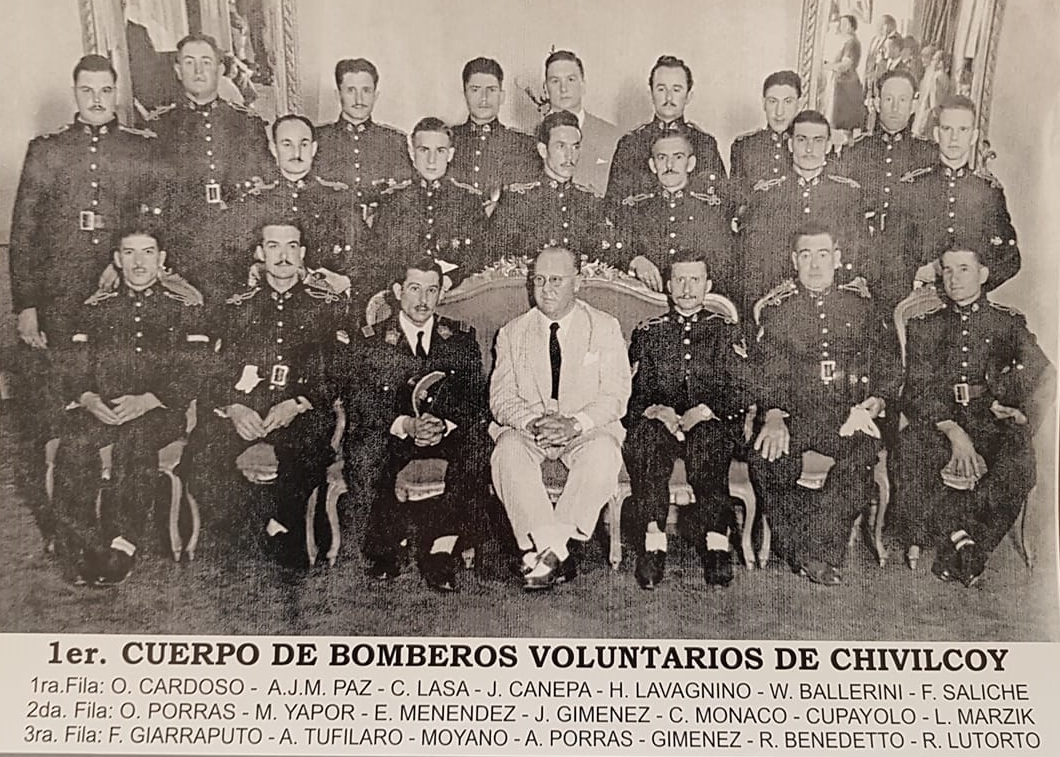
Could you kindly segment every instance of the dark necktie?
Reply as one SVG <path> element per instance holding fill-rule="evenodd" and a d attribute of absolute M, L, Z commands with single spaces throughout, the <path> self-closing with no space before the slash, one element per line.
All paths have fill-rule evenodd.
<path fill-rule="evenodd" d="M 417 357 L 423 360 L 427 360 L 427 354 L 423 342 L 424 332 L 421 330 L 417 332 L 417 341 L 415 351 Z"/>
<path fill-rule="evenodd" d="M 557 334 L 560 324 L 553 321 L 550 325 L 549 352 L 552 384 L 551 387 L 551 400 L 558 400 L 562 358 L 560 345 Z"/>

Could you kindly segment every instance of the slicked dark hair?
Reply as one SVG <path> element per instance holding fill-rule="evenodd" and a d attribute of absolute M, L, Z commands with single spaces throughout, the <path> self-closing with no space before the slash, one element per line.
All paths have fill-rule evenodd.
<path fill-rule="evenodd" d="M 577 116 L 567 111 L 560 111 L 549 113 L 539 125 L 536 131 L 536 136 L 538 142 L 547 146 L 549 142 L 552 130 L 562 126 L 569 126 L 580 129 Z"/>
<path fill-rule="evenodd" d="M 214 37 L 203 33 L 193 33 L 185 36 L 178 42 L 176 47 L 178 60 L 184 47 L 188 44 L 195 42 L 200 42 L 208 44 L 212 49 L 219 63 L 221 62 L 224 54 Z"/>
<path fill-rule="evenodd" d="M 337 88 L 341 88 L 343 79 L 347 74 L 356 73 L 368 73 L 371 77 L 373 81 L 373 87 L 378 87 L 379 75 L 378 70 L 372 62 L 364 58 L 356 58 L 354 59 L 342 59 L 337 62 L 334 73 L 335 82 Z"/>
<path fill-rule="evenodd" d="M 831 135 L 831 126 L 827 119 L 823 114 L 816 110 L 806 109 L 798 113 L 793 119 L 790 130 L 793 135 L 796 125 L 803 123 L 818 124 L 825 125 L 828 129 L 828 134 Z"/>
<path fill-rule="evenodd" d="M 317 139 L 315 127 L 308 118 L 300 114 L 288 113 L 277 118 L 271 126 L 271 132 L 274 144 L 277 137 L 278 129 L 282 123 L 293 121 L 297 121 L 301 122 L 307 126 L 310 132 L 311 140 L 315 142 Z"/>
<path fill-rule="evenodd" d="M 494 76 L 498 80 L 498 84 L 503 86 L 504 76 L 503 70 L 499 62 L 493 59 L 484 57 L 479 57 L 468 61 L 463 68 L 462 73 L 462 84 L 466 87 L 471 76 L 478 74 L 482 74 Z"/>
<path fill-rule="evenodd" d="M 830 226 L 819 221 L 809 221 L 800 225 L 793 233 L 790 239 L 790 247 L 793 252 L 797 250 L 799 238 L 813 236 L 828 234 L 834 246 L 837 245 L 836 235 Z"/>
<path fill-rule="evenodd" d="M 433 272 L 437 274 L 440 287 L 444 278 L 444 274 L 440 265 L 436 259 L 425 252 L 423 254 L 417 255 L 393 266 L 393 283 L 403 285 L 407 277 L 408 271 L 413 270 L 424 272 Z"/>
<path fill-rule="evenodd" d="M 650 71 L 648 83 L 650 88 L 654 88 L 654 76 L 657 70 L 661 68 L 680 68 L 685 72 L 687 86 L 687 90 L 691 91 L 693 87 L 693 75 L 691 70 L 684 60 L 671 55 L 662 55 L 657 60 Z"/>
<path fill-rule="evenodd" d="M 546 58 L 545 65 L 545 75 L 547 79 L 548 68 L 552 63 L 560 61 L 568 61 L 576 64 L 583 79 L 585 75 L 584 66 L 580 58 L 574 52 L 567 50 L 558 50 L 553 52 Z"/>
<path fill-rule="evenodd" d="M 895 79 L 904 79 L 910 83 L 914 95 L 918 94 L 918 84 L 914 75 L 905 68 L 888 70 L 880 76 L 878 82 L 879 90 L 882 94 L 883 85 L 890 80 Z"/>
<path fill-rule="evenodd" d="M 451 128 L 441 119 L 436 117 L 430 116 L 421 119 L 417 122 L 412 131 L 409 138 L 411 142 L 419 132 L 435 132 L 445 134 L 448 138 L 451 145 L 453 141 L 453 136 Z"/>
<path fill-rule="evenodd" d="M 802 97 L 802 84 L 801 79 L 796 72 L 789 70 L 782 70 L 771 73 L 764 81 L 762 89 L 762 95 L 764 98 L 770 88 L 776 86 L 787 86 L 794 89 L 797 97 Z"/>
<path fill-rule="evenodd" d="M 109 72 L 116 83 L 117 79 L 117 73 L 110 59 L 104 56 L 96 54 L 90 54 L 82 57 L 75 66 L 73 70 L 73 82 L 76 84 L 78 76 L 82 71 L 97 72 Z"/>

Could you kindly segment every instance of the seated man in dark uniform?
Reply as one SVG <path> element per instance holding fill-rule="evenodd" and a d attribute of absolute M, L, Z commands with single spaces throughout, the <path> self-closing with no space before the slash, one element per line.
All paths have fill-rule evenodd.
<path fill-rule="evenodd" d="M 260 529 L 268 535 L 267 544 L 283 565 L 306 565 L 305 512 L 308 495 L 325 481 L 325 472 L 334 455 L 330 443 L 334 428 L 333 393 L 328 377 L 343 312 L 343 299 L 317 279 L 304 279 L 304 249 L 297 220 L 280 220 L 263 226 L 255 255 L 266 267 L 260 284 L 229 298 L 214 330 L 220 338 L 219 364 L 198 409 L 198 422 L 189 445 L 196 494 L 222 536 L 234 537 L 249 524 L 251 534 Z M 277 466 L 275 483 L 255 489 L 264 501 L 260 513 L 243 509 L 251 495 L 236 464 L 237 457 L 260 441 L 272 446 Z"/>
<path fill-rule="evenodd" d="M 400 572 L 400 543 L 407 538 L 410 521 L 416 522 L 419 540 L 417 562 L 427 585 L 438 591 L 457 591 L 454 552 L 458 539 L 469 536 L 465 528 L 479 501 L 485 497 L 490 446 L 487 428 L 489 418 L 487 392 L 480 350 L 473 328 L 434 313 L 442 293 L 442 273 L 438 263 L 426 255 L 398 267 L 392 289 L 399 306 L 397 313 L 382 323 L 363 327 L 365 339 L 337 359 L 341 371 L 349 381 L 343 394 L 348 420 L 345 446 L 346 473 L 350 491 L 358 494 L 371 511 L 363 550 L 370 563 L 367 572 L 372 578 L 392 578 Z M 447 461 L 444 495 L 423 506 L 398 504 L 395 494 L 395 478 L 410 460 L 436 457 Z"/>
<path fill-rule="evenodd" d="M 76 320 L 81 327 L 57 348 L 55 363 L 61 398 L 67 408 L 59 422 L 60 442 L 56 459 L 55 496 L 59 523 L 57 548 L 67 576 L 75 582 L 109 586 L 123 581 L 133 567 L 149 518 L 156 489 L 159 450 L 182 435 L 188 403 L 198 394 L 199 377 L 214 356 L 204 324 L 201 294 L 174 276 L 159 280 L 166 256 L 159 234 L 147 220 L 126 224 L 115 238 L 114 264 L 121 270 L 121 282 L 116 289 L 99 291 L 85 301 Z M 96 515 L 96 498 L 101 486 L 101 448 L 113 445 L 109 483 L 103 490 L 99 519 Z"/>
<path fill-rule="evenodd" d="M 818 584 L 835 585 L 842 581 L 840 570 L 851 526 L 870 495 L 880 433 L 874 420 L 885 408 L 886 398 L 894 396 L 900 376 L 897 353 L 861 282 L 836 286 L 836 272 L 842 260 L 830 229 L 815 223 L 802 226 L 793 237 L 792 261 L 798 272 L 798 281 L 787 280 L 755 305 L 754 314 L 759 328 L 751 379 L 758 409 L 754 450 L 749 460 L 751 473 L 765 497 L 764 506 L 791 567 Z M 799 485 L 803 453 L 811 449 L 835 460 L 822 489 L 813 491 Z"/>
<path fill-rule="evenodd" d="M 669 263 L 667 287 L 673 301 L 671 312 L 641 324 L 633 333 L 629 352 L 631 365 L 636 365 L 626 421 L 628 433 L 622 450 L 633 491 L 630 516 L 637 544 L 636 578 L 641 588 L 652 589 L 663 578 L 667 543 L 665 524 L 670 502 L 668 484 L 676 458 L 683 458 L 696 501 L 693 506 L 681 509 L 682 523 L 701 557 L 707 584 L 727 586 L 733 577 L 728 538 L 735 521 L 728 481 L 729 466 L 736 445 L 742 440 L 744 417 L 743 364 L 747 352 L 735 321 L 736 307 L 724 298 L 710 294 L 711 283 L 706 263 L 701 254 L 678 250 Z M 644 532 L 643 548 L 638 540 Z"/>
<path fill-rule="evenodd" d="M 932 571 L 943 580 L 959 580 L 969 587 L 978 581 L 992 552 L 1014 523 L 1037 477 L 1032 436 L 1046 412 L 1039 387 L 1055 378 L 1055 372 L 1019 312 L 986 299 L 994 249 L 979 238 L 951 246 L 940 258 L 945 296 L 938 298 L 929 290 L 915 299 L 926 299 L 907 322 L 906 343 L 907 363 L 902 408 L 910 423 L 899 435 L 897 465 L 901 485 L 895 499 L 895 519 L 907 544 L 939 545 Z"/>

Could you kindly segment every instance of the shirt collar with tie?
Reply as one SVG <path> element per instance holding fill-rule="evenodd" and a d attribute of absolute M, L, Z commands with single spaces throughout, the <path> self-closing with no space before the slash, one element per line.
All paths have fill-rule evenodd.
<path fill-rule="evenodd" d="M 567 337 L 570 333 L 575 314 L 578 309 L 577 304 L 568 313 L 561 318 L 555 321 L 539 309 L 535 309 L 539 316 L 540 328 L 545 337 L 546 342 L 550 334 L 550 327 L 553 322 L 559 323 L 559 329 L 557 335 L 561 345 L 565 346 Z"/>
<path fill-rule="evenodd" d="M 424 351 L 428 354 L 430 353 L 433 329 L 436 318 L 433 314 L 429 321 L 421 326 L 414 324 L 402 310 L 398 315 L 399 324 L 412 352 L 415 353 L 419 333 L 423 332 L 422 342 Z"/>

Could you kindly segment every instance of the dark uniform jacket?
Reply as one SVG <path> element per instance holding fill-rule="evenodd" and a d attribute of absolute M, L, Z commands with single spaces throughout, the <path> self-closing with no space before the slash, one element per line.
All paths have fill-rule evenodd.
<path fill-rule="evenodd" d="M 479 125 L 470 120 L 452 128 L 454 156 L 448 169 L 448 176 L 482 191 L 487 197 L 509 184 L 530 181 L 539 173 L 540 160 L 536 150 L 536 140 L 532 137 L 502 124 L 496 119 L 487 124 Z"/>
<path fill-rule="evenodd" d="M 121 225 L 123 214 L 136 210 L 140 204 L 155 202 L 163 175 L 150 163 L 152 143 L 149 133 L 123 127 L 115 120 L 98 128 L 76 121 L 56 133 L 38 137 L 30 142 L 15 200 L 10 248 L 10 264 L 13 307 L 16 312 L 29 308 L 72 312 L 96 289 L 99 273 L 109 264 L 114 243 L 112 236 Z M 42 329 L 49 330 L 48 312 L 38 314 Z"/>
<path fill-rule="evenodd" d="M 786 142 L 790 136 L 787 132 L 780 134 L 767 127 L 737 136 L 730 148 L 730 180 L 733 185 L 732 190 L 739 204 L 746 203 L 754 185 L 760 181 L 778 178 L 790 171 L 791 155 Z"/>
<path fill-rule="evenodd" d="M 160 282 L 138 292 L 121 285 L 116 290 L 97 293 L 87 299 L 77 313 L 78 328 L 56 352 L 62 402 L 76 401 L 84 391 L 95 392 L 107 403 L 120 396 L 153 393 L 167 410 L 180 414 L 199 393 L 203 377 L 211 370 L 214 360 L 213 345 L 207 332 L 201 295 L 170 290 Z"/>
<path fill-rule="evenodd" d="M 343 337 L 339 330 L 344 300 L 325 286 L 297 285 L 283 293 L 277 292 L 264 280 L 261 285 L 230 297 L 219 315 L 215 330 L 220 339 L 219 364 L 210 388 L 206 408 L 214 408 L 239 403 L 264 415 L 273 406 L 284 400 L 305 397 L 317 411 L 329 410 L 335 394 L 329 372 L 337 340 Z"/>
<path fill-rule="evenodd" d="M 789 279 L 755 304 L 755 317 L 759 330 L 753 358 L 752 386 L 760 409 L 780 408 L 804 424 L 834 426 L 835 434 L 853 406 L 872 396 L 888 399 L 895 397 L 901 377 L 900 360 L 892 334 L 878 317 L 865 289 L 854 284 L 833 287 L 822 293 L 811 292 Z"/>
<path fill-rule="evenodd" d="M 348 184 L 358 204 L 369 205 L 378 201 L 380 193 L 390 185 L 412 178 L 414 171 L 409 158 L 408 146 L 405 134 L 396 128 L 369 120 L 357 125 L 341 117 L 337 121 L 317 127 L 318 152 L 316 158 L 316 168 L 321 175 Z"/>
<path fill-rule="evenodd" d="M 1021 267 L 1020 252 L 1002 186 L 994 177 L 985 173 L 978 173 L 967 167 L 952 169 L 937 162 L 933 165 L 911 171 L 900 177 L 902 187 L 897 205 L 889 217 L 900 215 L 905 228 L 903 233 L 904 247 L 920 254 L 920 258 L 911 262 L 918 266 L 935 260 L 950 243 L 976 243 L 989 251 L 992 262 L 987 287 L 992 290 L 1015 275 Z"/>
<path fill-rule="evenodd" d="M 624 198 L 616 217 L 616 225 L 628 243 L 623 261 L 627 266 L 634 256 L 643 255 L 663 272 L 671 257 L 679 250 L 684 249 L 703 253 L 707 260 L 715 291 L 726 294 L 732 281 L 732 247 L 731 210 L 729 199 L 713 190 L 704 193 L 689 187 L 670 194 L 657 184 L 652 191 Z"/>
<path fill-rule="evenodd" d="M 1038 406 L 1031 398 L 1043 377 L 1051 371 L 1051 365 L 1027 327 L 1025 319 L 1018 311 L 992 302 L 984 296 L 963 308 L 945 297 L 935 309 L 910 319 L 906 325 L 907 369 L 903 398 L 903 411 L 912 423 L 934 424 L 944 420 L 954 420 L 971 434 L 977 421 L 993 424 L 994 420 L 988 408 L 995 400 L 1002 405 L 1019 409 L 1028 417 L 1030 429 L 1037 426 L 1047 408 Z"/>
<path fill-rule="evenodd" d="M 658 186 L 658 181 L 648 165 L 653 141 L 664 132 L 682 130 L 690 135 L 696 160 L 695 174 L 708 176 L 710 182 L 724 181 L 726 177 L 725 167 L 721 159 L 715 138 L 693 123 L 679 118 L 667 125 L 656 116 L 652 121 L 645 123 L 624 135 L 618 142 L 611 166 L 606 199 L 612 204 L 620 203 L 625 197 L 652 191 Z"/>
<path fill-rule="evenodd" d="M 198 105 L 186 97 L 161 110 L 156 120 L 150 121 L 150 127 L 157 135 L 157 160 L 172 171 L 175 184 L 172 210 L 178 223 L 195 227 L 197 218 L 212 209 L 220 209 L 235 202 L 241 194 L 241 183 L 249 177 L 266 175 L 273 162 L 268 150 L 268 137 L 264 121 L 247 109 L 218 98 L 205 105 Z"/>
<path fill-rule="evenodd" d="M 246 181 L 244 194 L 234 212 L 238 213 L 244 252 L 257 243 L 261 224 L 269 220 L 297 219 L 302 225 L 307 267 L 312 268 L 323 266 L 335 272 L 350 274 L 355 257 L 366 255 L 372 246 L 372 234 L 355 205 L 354 197 L 345 183 L 325 179 L 312 172 L 301 179 L 293 181 L 274 173 L 268 181 Z"/>
<path fill-rule="evenodd" d="M 672 309 L 668 313 L 640 324 L 633 332 L 629 350 L 630 365 L 637 365 L 628 408 L 628 425 L 632 426 L 644 420 L 643 413 L 650 405 L 659 404 L 673 408 L 678 415 L 700 404 L 706 404 L 720 420 L 742 420 L 747 398 L 744 389 L 744 362 L 747 354 L 740 331 L 734 322 L 717 313 L 704 309 L 690 316 L 685 316 Z"/>
<path fill-rule="evenodd" d="M 431 411 L 432 415 L 451 422 L 464 432 L 478 426 L 484 428 L 489 419 L 487 392 L 480 349 L 474 329 L 467 324 L 436 315 L 427 359 L 419 358 L 410 346 L 398 320 L 397 314 L 380 323 L 363 329 L 363 339 L 357 347 L 358 364 L 346 374 L 357 379 L 347 384 L 346 403 L 354 408 L 364 432 L 386 435 L 395 419 L 401 415 L 414 416 L 412 392 L 417 381 L 430 372 L 439 371 L 448 374 Z"/>
<path fill-rule="evenodd" d="M 485 197 L 481 191 L 447 176 L 430 182 L 418 176 L 414 179 L 406 180 L 383 191 L 373 227 L 382 252 L 383 261 L 396 262 L 429 253 L 438 259 L 457 265 L 459 269 L 449 274 L 455 283 L 459 277 L 470 275 L 482 267 L 487 218 L 484 206 Z"/>
<path fill-rule="evenodd" d="M 761 180 L 754 185 L 748 207 L 740 219 L 741 284 L 746 290 L 745 303 L 754 301 L 791 275 L 792 234 L 805 222 L 814 221 L 828 225 L 836 236 L 836 242 L 842 253 L 843 270 L 837 272 L 837 278 L 841 283 L 859 275 L 864 276 L 872 287 L 876 281 L 877 267 L 870 250 L 866 216 L 869 211 L 859 184 L 852 179 L 834 173 L 826 166 L 824 171 L 815 178 L 807 180 L 799 176 L 789 167 L 787 173 L 775 179 Z"/>
<path fill-rule="evenodd" d="M 599 259 L 611 261 L 624 256 L 624 245 L 620 241 L 615 251 L 615 231 L 609 220 L 603 200 L 589 189 L 571 180 L 560 182 L 540 172 L 537 179 L 531 182 L 511 184 L 505 190 L 491 220 L 494 241 L 490 249 L 491 258 L 530 256 L 546 244 L 557 244 L 569 247 L 588 261 Z"/>

